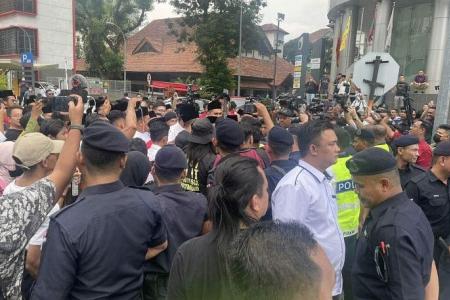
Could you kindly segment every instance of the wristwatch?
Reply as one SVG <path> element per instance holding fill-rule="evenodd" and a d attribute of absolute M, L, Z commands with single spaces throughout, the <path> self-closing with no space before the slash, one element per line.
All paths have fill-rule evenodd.
<path fill-rule="evenodd" d="M 81 125 L 72 124 L 69 126 L 69 130 L 76 129 L 74 130 L 78 130 L 82 133 L 83 133 L 84 127 L 85 126 Z"/>

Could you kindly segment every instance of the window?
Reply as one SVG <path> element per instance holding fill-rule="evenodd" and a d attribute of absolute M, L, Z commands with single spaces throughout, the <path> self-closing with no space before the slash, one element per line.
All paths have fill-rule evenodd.
<path fill-rule="evenodd" d="M 412 79 L 419 70 L 425 70 L 430 42 L 433 18 L 433 3 L 423 3 L 402 7 L 400 6 L 396 8 L 393 31 L 391 54 L 401 66 L 400 72 L 406 75 L 408 79 Z"/>
<path fill-rule="evenodd" d="M 36 13 L 36 0 L 1 0 L 0 3 L 0 13 L 15 12 L 13 11 L 28 13 Z"/>
<path fill-rule="evenodd" d="M 148 42 L 144 42 L 143 44 L 142 42 L 140 46 L 139 44 L 133 52 L 133 56 L 134 54 L 143 53 L 148 53 L 157 52 L 155 48 Z"/>
<path fill-rule="evenodd" d="M 21 29 L 16 27 L 12 27 L 6 29 L 0 30 L 0 55 L 13 55 L 28 52 L 31 45 L 31 49 L 35 57 L 37 54 L 36 48 L 37 42 L 37 31 L 33 29 Z"/>

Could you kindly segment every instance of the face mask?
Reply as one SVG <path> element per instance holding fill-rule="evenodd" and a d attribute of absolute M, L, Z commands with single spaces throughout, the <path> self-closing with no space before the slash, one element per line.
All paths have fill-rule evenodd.
<path fill-rule="evenodd" d="M 210 120 L 209 121 L 213 124 L 216 123 L 216 122 L 218 118 L 214 116 L 209 116 L 206 118 Z"/>
<path fill-rule="evenodd" d="M 23 170 L 21 168 L 16 166 L 16 169 L 12 171 L 9 171 L 9 176 L 13 178 L 15 178 L 21 176 L 23 174 Z"/>
<path fill-rule="evenodd" d="M 441 137 L 437 134 L 436 133 L 433 137 L 433 140 L 435 143 L 439 143 L 441 141 Z"/>

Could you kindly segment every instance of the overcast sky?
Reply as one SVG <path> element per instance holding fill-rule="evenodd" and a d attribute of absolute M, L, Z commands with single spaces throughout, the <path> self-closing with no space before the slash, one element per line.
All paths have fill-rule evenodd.
<path fill-rule="evenodd" d="M 313 32 L 324 27 L 328 24 L 327 13 L 329 0 L 267 0 L 268 6 L 263 11 L 263 23 L 276 23 L 277 12 L 283 13 L 286 15 L 286 19 L 280 26 L 291 34 L 287 36 L 286 41 L 297 37 L 306 32 Z M 153 11 L 149 13 L 149 20 L 159 19 L 176 16 L 170 5 L 166 3 L 167 4 L 155 4 Z"/>

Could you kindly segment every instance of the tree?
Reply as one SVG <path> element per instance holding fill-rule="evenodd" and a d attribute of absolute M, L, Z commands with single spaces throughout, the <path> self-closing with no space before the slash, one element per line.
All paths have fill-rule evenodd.
<path fill-rule="evenodd" d="M 89 70 L 91 74 L 105 78 L 115 79 L 120 78 L 123 70 L 123 61 L 124 57 L 122 51 L 124 40 L 122 32 L 126 35 L 136 30 L 143 23 L 146 13 L 152 9 L 153 0 L 77 0 L 77 30 L 82 34 L 84 58 L 89 66 Z M 118 28 L 110 23 L 117 24 Z"/>
<path fill-rule="evenodd" d="M 261 34 L 257 27 L 261 19 L 260 11 L 266 4 L 266 0 L 253 0 L 247 1 L 239 0 L 171 0 L 170 2 L 175 8 L 177 13 L 184 17 L 177 20 L 178 24 L 169 24 L 172 33 L 178 37 L 179 42 L 195 42 L 198 49 L 198 57 L 199 61 L 204 67 L 205 71 L 202 77 L 202 83 L 210 87 L 216 93 L 221 93 L 223 89 L 231 89 L 234 85 L 233 71 L 228 68 L 228 59 L 236 57 L 239 53 L 238 49 L 239 43 L 239 30 L 241 1 L 243 5 L 243 49 L 253 49 L 261 37 Z"/>

